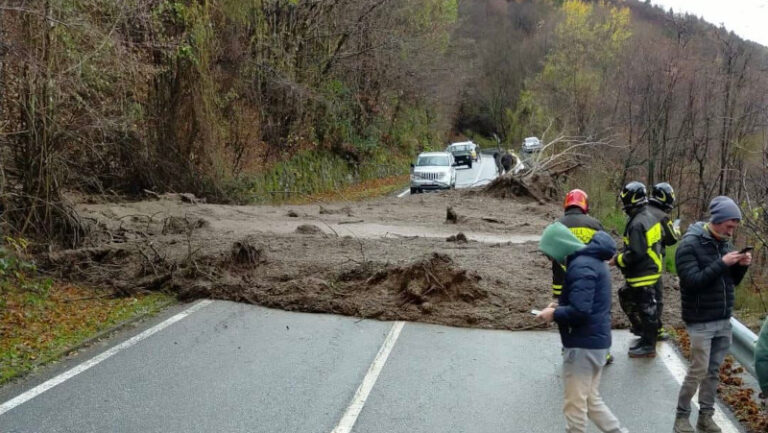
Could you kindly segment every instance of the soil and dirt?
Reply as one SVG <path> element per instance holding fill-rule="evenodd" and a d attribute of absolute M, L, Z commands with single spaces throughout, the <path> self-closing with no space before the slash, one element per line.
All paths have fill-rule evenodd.
<path fill-rule="evenodd" d="M 186 195 L 163 195 L 147 201 L 114 203 L 81 203 L 77 209 L 93 226 L 84 248 L 50 253 L 44 262 L 44 267 L 70 280 L 127 293 L 163 290 L 171 292 L 183 299 L 210 298 L 232 300 L 297 311 L 334 313 L 385 320 L 409 320 L 459 326 L 505 329 L 528 329 L 543 326 L 534 321 L 529 311 L 550 302 L 551 264 L 537 251 L 536 236 L 562 212 L 557 206 L 522 193 L 514 198 L 498 198 L 481 190 L 458 190 L 400 198 L 387 197 L 358 202 L 316 205 L 266 206 L 229 206 L 204 203 Z M 679 325 L 679 297 L 675 292 L 673 281 L 667 281 L 665 323 Z M 615 327 L 627 327 L 625 316 L 616 310 L 613 321 Z M 615 288 L 621 284 L 621 276 L 614 270 Z M 446 220 L 446 208 L 453 217 Z"/>

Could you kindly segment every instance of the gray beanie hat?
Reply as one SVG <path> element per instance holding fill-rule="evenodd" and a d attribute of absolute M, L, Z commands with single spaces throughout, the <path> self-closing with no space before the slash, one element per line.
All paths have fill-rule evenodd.
<path fill-rule="evenodd" d="M 739 208 L 731 198 L 724 196 L 718 196 L 713 198 L 709 205 L 710 217 L 710 222 L 716 224 L 730 220 L 742 220 L 742 215 Z"/>

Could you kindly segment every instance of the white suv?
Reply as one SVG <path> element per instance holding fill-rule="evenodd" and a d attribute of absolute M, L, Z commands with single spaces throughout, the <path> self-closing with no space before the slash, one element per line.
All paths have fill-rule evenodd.
<path fill-rule="evenodd" d="M 542 144 L 538 137 L 528 137 L 523 140 L 522 148 L 523 152 L 528 153 L 536 152 L 542 150 Z"/>
<path fill-rule="evenodd" d="M 448 152 L 427 152 L 419 154 L 414 164 L 411 164 L 410 189 L 411 194 L 431 189 L 450 189 L 455 188 L 456 178 L 455 162 L 452 154 Z"/>

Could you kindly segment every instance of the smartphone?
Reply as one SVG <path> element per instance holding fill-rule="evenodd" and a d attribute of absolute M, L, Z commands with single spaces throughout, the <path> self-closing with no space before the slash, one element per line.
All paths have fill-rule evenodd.
<path fill-rule="evenodd" d="M 739 254 L 743 254 L 749 252 L 753 250 L 753 246 L 746 246 L 740 250 L 739 253 Z"/>
<path fill-rule="evenodd" d="M 680 229 L 681 219 L 677 218 L 679 219 L 675 219 L 673 223 L 673 227 L 675 230 L 679 230 Z"/>
<path fill-rule="evenodd" d="M 539 310 L 533 309 L 532 311 L 531 309 L 531 314 L 536 315 L 536 316 L 540 314 L 542 312 Z"/>

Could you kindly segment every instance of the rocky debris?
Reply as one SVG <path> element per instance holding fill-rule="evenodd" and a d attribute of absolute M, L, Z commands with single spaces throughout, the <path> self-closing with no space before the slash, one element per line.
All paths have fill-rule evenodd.
<path fill-rule="evenodd" d="M 435 252 L 430 256 L 406 267 L 394 268 L 388 271 L 383 281 L 398 287 L 404 298 L 410 302 L 420 304 L 429 301 L 433 303 L 443 301 L 462 301 L 471 303 L 479 299 L 487 296 L 487 292 L 477 285 L 481 278 L 477 273 L 458 268 L 450 257 L 444 254 Z"/>
<path fill-rule="evenodd" d="M 259 244 L 257 238 L 254 236 L 249 236 L 239 241 L 233 243 L 230 253 L 231 259 L 234 264 L 241 265 L 258 265 L 267 262 L 265 248 Z"/>
<path fill-rule="evenodd" d="M 331 215 L 340 214 L 345 215 L 350 217 L 353 216 L 351 208 L 346 206 L 341 208 L 337 209 L 326 208 L 321 205 L 319 208 L 319 214 L 324 215 Z"/>
<path fill-rule="evenodd" d="M 296 229 L 296 233 L 301 234 L 308 235 L 321 234 L 325 233 L 318 226 L 310 224 L 305 224 L 298 226 Z"/>
<path fill-rule="evenodd" d="M 289 210 L 286 216 L 288 217 L 295 218 L 299 217 L 299 214 L 293 210 Z"/>
<path fill-rule="evenodd" d="M 200 218 L 195 218 L 189 219 L 186 217 L 171 216 L 164 219 L 163 222 L 162 234 L 183 234 L 191 231 L 209 226 L 211 224 L 206 219 Z"/>
<path fill-rule="evenodd" d="M 459 218 L 458 214 L 457 214 L 453 208 L 454 207 L 448 206 L 446 212 L 446 222 L 455 224 L 458 222 Z"/>
<path fill-rule="evenodd" d="M 465 243 L 469 242 L 465 234 L 461 232 L 457 234 L 449 236 L 446 240 L 448 242 Z"/>
<path fill-rule="evenodd" d="M 481 220 L 487 222 L 495 224 L 504 224 L 504 221 L 501 220 L 496 218 L 488 217 L 481 217 Z"/>

